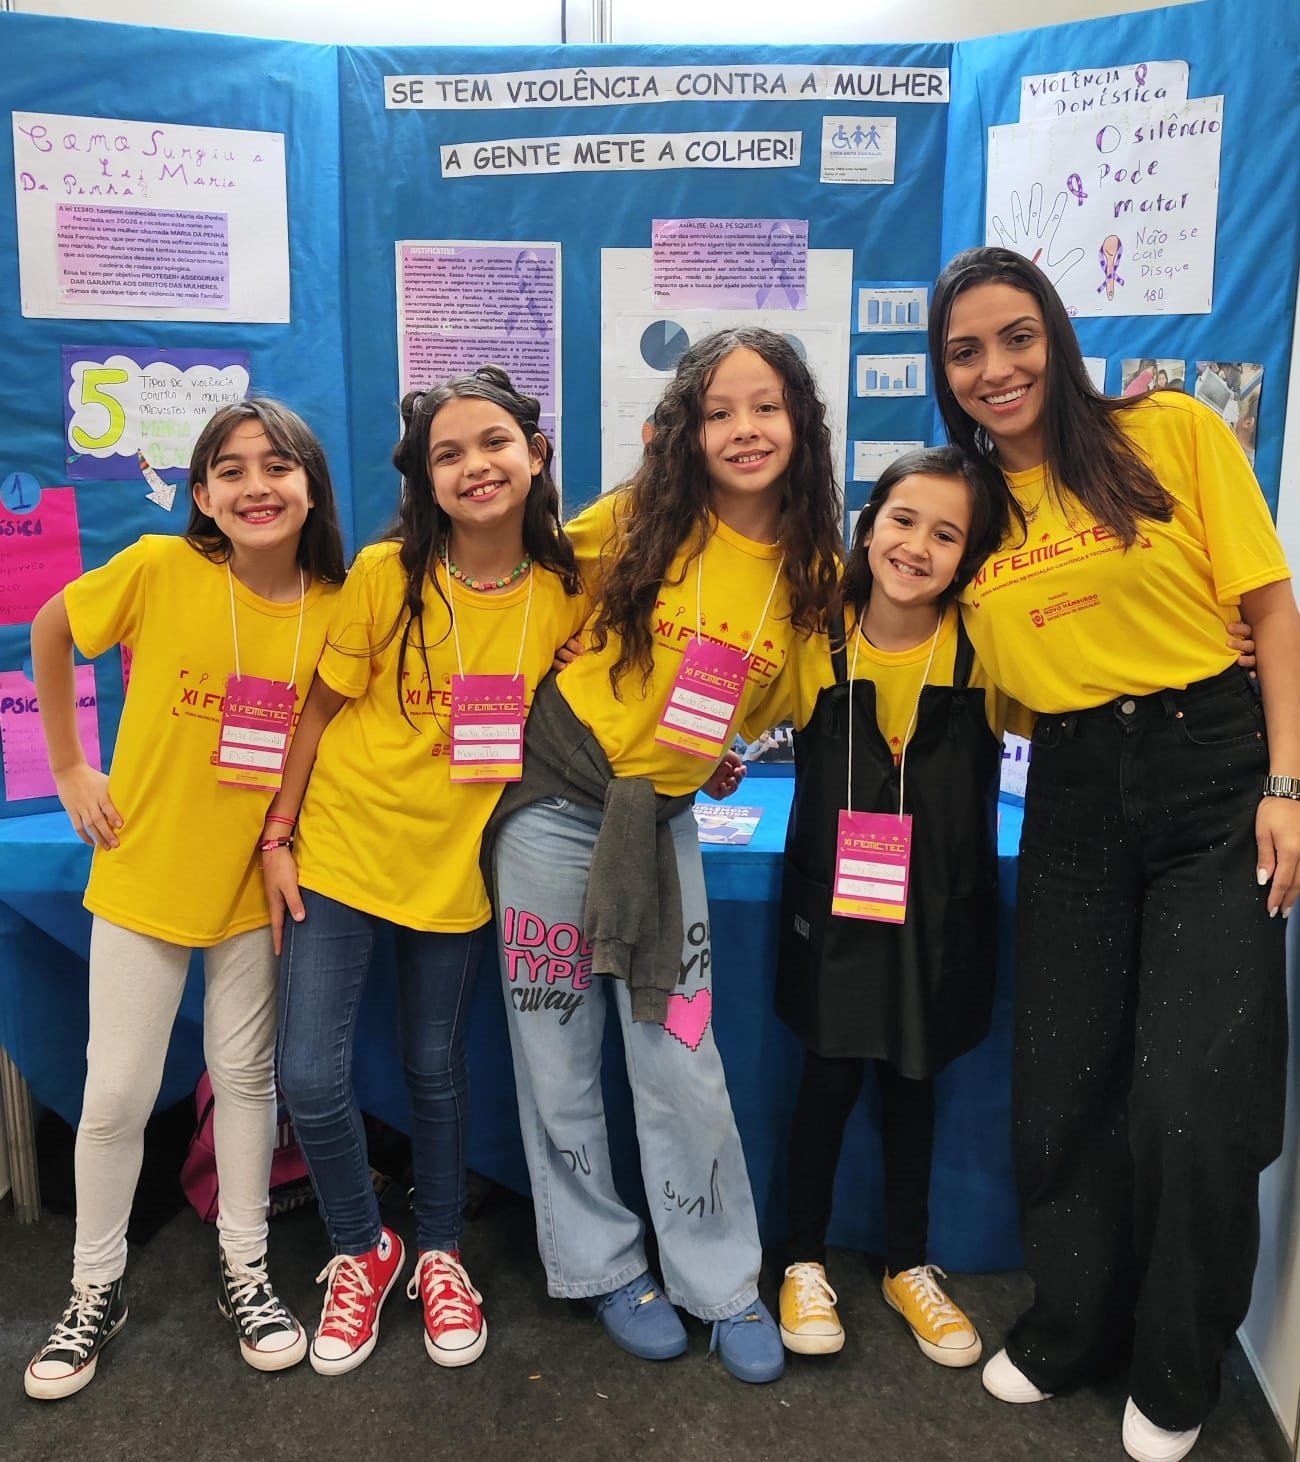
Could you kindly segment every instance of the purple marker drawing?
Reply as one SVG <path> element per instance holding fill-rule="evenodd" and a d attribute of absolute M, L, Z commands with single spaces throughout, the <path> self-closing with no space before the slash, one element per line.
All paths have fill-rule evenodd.
<path fill-rule="evenodd" d="M 1122 244 L 1118 236 L 1112 234 L 1103 239 L 1099 252 L 1099 259 L 1103 274 L 1103 280 L 1096 292 L 1106 291 L 1108 300 L 1113 300 L 1116 284 L 1123 285 L 1126 281 L 1117 273 L 1119 263 L 1122 258 Z"/>
<path fill-rule="evenodd" d="M 1136 82 L 1139 87 L 1145 84 L 1148 69 L 1146 63 L 1139 63 L 1135 70 L 1135 76 Z"/>
<path fill-rule="evenodd" d="M 1071 195 L 1075 197 L 1080 208 L 1088 195 L 1083 187 L 1082 180 L 1078 173 L 1071 173 L 1068 178 L 1066 186 Z"/>

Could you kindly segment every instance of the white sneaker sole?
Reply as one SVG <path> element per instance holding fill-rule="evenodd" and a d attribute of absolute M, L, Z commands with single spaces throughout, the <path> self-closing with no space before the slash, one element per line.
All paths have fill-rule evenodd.
<path fill-rule="evenodd" d="M 116 1325 L 106 1334 L 99 1353 L 86 1366 L 65 1376 L 49 1378 L 38 1377 L 33 1374 L 31 1367 L 35 1362 L 30 1363 L 24 1374 L 24 1390 L 30 1398 L 40 1400 L 57 1400 L 76 1394 L 87 1386 L 95 1377 L 99 1356 L 105 1347 L 123 1328 L 129 1312 L 125 1310 Z"/>
<path fill-rule="evenodd" d="M 838 1333 L 825 1335 L 794 1332 L 780 1326 L 780 1334 L 784 1347 L 793 1353 L 813 1355 L 833 1354 L 838 1352 L 843 1348 L 845 1341 L 845 1332 L 841 1329 Z"/>
<path fill-rule="evenodd" d="M 307 1353 L 308 1340 L 300 1324 L 297 1330 L 297 1337 L 291 1345 L 272 1351 L 260 1351 L 241 1340 L 241 1356 L 249 1366 L 261 1372 L 275 1372 L 288 1369 L 300 1363 Z"/>
<path fill-rule="evenodd" d="M 471 1364 L 483 1354 L 487 1338 L 487 1323 L 485 1319 L 477 1338 L 471 1345 L 456 1349 L 449 1349 L 436 1346 L 427 1331 L 423 1331 L 426 1352 L 434 1363 L 442 1367 L 453 1368 Z"/>

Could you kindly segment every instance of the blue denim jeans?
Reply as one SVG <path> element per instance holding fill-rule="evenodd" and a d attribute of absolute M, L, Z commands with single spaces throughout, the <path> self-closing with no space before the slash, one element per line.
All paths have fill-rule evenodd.
<path fill-rule="evenodd" d="M 711 1026 L 712 998 L 707 904 L 695 821 L 689 808 L 671 823 L 681 886 L 685 937 L 679 982 L 664 1025 L 632 1021 L 628 988 L 616 979 L 593 976 L 582 928 L 588 870 L 600 819 L 599 812 L 554 797 L 520 810 L 506 821 L 497 837 L 494 870 L 503 985 L 524 1144 L 531 1179 L 540 1251 L 553 1297 L 583 1298 L 608 1293 L 646 1270 L 643 1222 L 623 1204 L 613 1184 L 601 1082 L 601 1050 L 608 1006 L 613 1006 L 620 1025 L 633 1098 L 644 1185 L 659 1244 L 665 1287 L 670 1299 L 705 1321 L 745 1312 L 756 1300 L 761 1251 L 749 1178 Z"/>
<path fill-rule="evenodd" d="M 280 973 L 279 1075 L 335 1252 L 362 1254 L 380 1241 L 381 1221 L 371 1179 L 365 1134 L 352 1080 L 352 1060 L 356 1021 L 375 937 L 387 922 L 303 888 L 305 922 L 287 921 Z M 398 994 L 399 1042 L 410 1105 L 418 1249 L 458 1249 L 465 1195 L 465 1147 L 468 1113 L 468 1081 L 463 1037 L 487 927 L 468 933 L 425 932 L 394 925 Z"/>

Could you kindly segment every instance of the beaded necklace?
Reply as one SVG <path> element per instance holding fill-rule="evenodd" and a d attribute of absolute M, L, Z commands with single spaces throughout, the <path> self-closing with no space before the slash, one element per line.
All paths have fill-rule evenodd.
<path fill-rule="evenodd" d="M 458 568 L 448 557 L 445 561 L 448 574 L 453 579 L 461 583 L 469 590 L 479 592 L 489 592 L 505 588 L 522 577 L 530 569 L 532 562 L 531 555 L 527 555 L 508 575 L 494 579 L 477 580 Z"/>

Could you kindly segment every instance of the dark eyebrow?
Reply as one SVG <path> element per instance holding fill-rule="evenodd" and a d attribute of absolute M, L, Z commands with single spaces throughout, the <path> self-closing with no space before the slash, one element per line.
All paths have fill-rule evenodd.
<path fill-rule="evenodd" d="M 997 333 L 1002 336 L 1026 323 L 1036 324 L 1040 323 L 1034 315 L 1024 315 L 999 328 Z M 977 342 L 977 337 L 971 336 L 962 337 L 950 336 L 945 342 L 945 346 L 972 341 Z"/>

